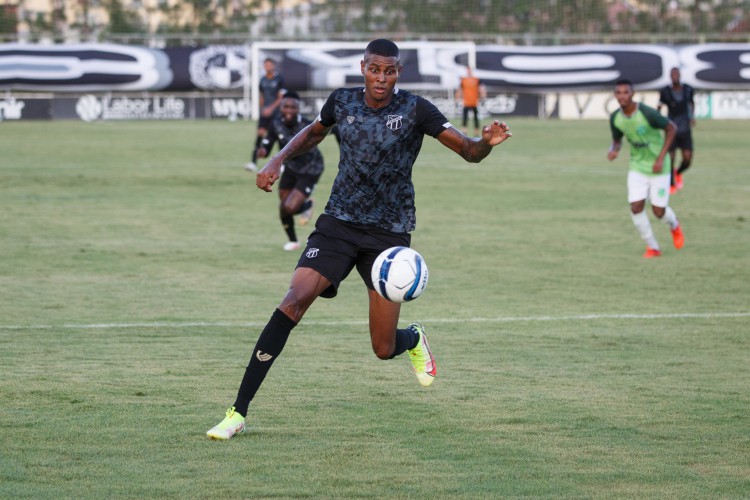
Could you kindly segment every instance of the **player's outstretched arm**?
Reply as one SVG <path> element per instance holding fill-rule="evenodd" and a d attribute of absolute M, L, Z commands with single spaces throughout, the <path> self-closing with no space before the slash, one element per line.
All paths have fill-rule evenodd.
<path fill-rule="evenodd" d="M 669 151 L 671 145 L 676 135 L 676 127 L 675 123 L 670 120 L 665 129 L 665 140 L 662 148 L 659 154 L 654 163 L 653 168 L 653 173 L 661 173 L 663 170 L 663 163 L 665 158 Z"/>
<path fill-rule="evenodd" d="M 493 147 L 500 144 L 512 136 L 509 126 L 506 123 L 495 120 L 489 125 L 483 127 L 481 138 L 470 138 L 458 130 L 452 127 L 448 128 L 437 137 L 442 144 L 456 152 L 467 161 L 475 163 L 479 162 L 483 159 L 491 152 Z"/>
<path fill-rule="evenodd" d="M 621 149 L 621 140 L 613 140 L 607 155 L 609 161 L 612 161 L 618 157 L 620 149 Z"/>
<path fill-rule="evenodd" d="M 282 164 L 288 159 L 293 158 L 313 149 L 316 146 L 324 139 L 330 129 L 323 126 L 319 121 L 315 120 L 309 125 L 300 131 L 284 148 L 271 158 L 267 164 L 259 171 L 256 177 L 256 184 L 258 188 L 268 192 L 272 192 L 272 186 L 280 176 L 281 168 Z"/>

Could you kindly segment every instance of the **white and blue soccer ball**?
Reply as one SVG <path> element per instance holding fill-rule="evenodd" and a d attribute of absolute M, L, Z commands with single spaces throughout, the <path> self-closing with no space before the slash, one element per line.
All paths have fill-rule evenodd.
<path fill-rule="evenodd" d="M 428 280 L 428 268 L 422 256 L 416 251 L 407 247 L 398 246 L 384 250 L 376 259 L 372 267 L 371 276 L 373 285 L 378 294 L 389 301 L 401 303 L 413 300 L 420 296 L 425 290 Z"/>

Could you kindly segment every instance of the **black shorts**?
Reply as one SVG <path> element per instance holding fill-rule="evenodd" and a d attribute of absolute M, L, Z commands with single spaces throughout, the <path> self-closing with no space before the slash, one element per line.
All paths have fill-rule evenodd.
<path fill-rule="evenodd" d="M 689 130 L 688 132 L 682 133 L 676 135 L 674 140 L 670 147 L 670 151 L 675 151 L 676 149 L 685 150 L 693 150 L 692 134 Z"/>
<path fill-rule="evenodd" d="M 284 169 L 278 184 L 279 190 L 289 190 L 296 189 L 309 196 L 313 191 L 321 175 L 310 175 L 298 174 L 288 169 Z"/>
<path fill-rule="evenodd" d="M 262 128 L 268 131 L 271 127 L 273 121 L 276 117 L 280 116 L 280 107 L 277 107 L 271 114 L 271 115 L 266 117 L 261 114 L 258 121 L 258 129 Z"/>
<path fill-rule="evenodd" d="M 317 220 L 315 230 L 311 233 L 297 266 L 311 268 L 317 271 L 332 283 L 320 296 L 331 299 L 336 296 L 338 287 L 355 266 L 368 289 L 374 289 L 371 280 L 371 269 L 376 258 L 383 250 L 395 246 L 410 246 L 411 238 L 410 233 L 396 233 L 370 226 L 364 226 L 340 220 L 328 215 L 322 214 Z"/>
<path fill-rule="evenodd" d="M 470 112 L 473 113 L 473 117 L 475 124 L 475 128 L 478 128 L 478 110 L 476 106 L 472 107 L 468 107 L 464 106 L 462 114 L 462 123 L 465 128 L 467 125 L 469 114 Z"/>

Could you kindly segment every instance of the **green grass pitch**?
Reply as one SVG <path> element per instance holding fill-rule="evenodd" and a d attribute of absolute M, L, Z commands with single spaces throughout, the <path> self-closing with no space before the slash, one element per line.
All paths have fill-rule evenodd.
<path fill-rule="evenodd" d="M 627 153 L 611 164 L 605 157 L 611 139 L 606 121 L 563 121 L 509 120 L 515 136 L 479 165 L 469 164 L 428 137 L 415 169 L 417 224 L 412 243 L 430 266 L 430 284 L 422 297 L 402 307 L 402 324 L 417 320 L 426 324 L 440 373 L 430 389 L 420 388 L 405 359 L 379 361 L 370 351 L 365 290 L 356 273 L 345 281 L 336 300 L 318 300 L 295 331 L 251 407 L 249 432 L 222 444 L 204 437 L 232 402 L 257 335 L 286 291 L 298 254 L 281 251 L 285 238 L 277 217 L 277 195 L 261 192 L 244 168 L 254 137 L 254 125 L 240 122 L 0 123 L 0 498 L 290 498 L 517 498 L 747 498 L 750 491 L 750 154 L 748 121 L 700 122 L 695 132 L 695 162 L 672 204 L 685 229 L 686 247 L 676 252 L 664 224 L 653 222 L 664 256 L 650 261 L 641 258 L 644 248 L 630 220 L 626 198 Z M 314 196 L 320 213 L 337 166 L 336 141 L 328 137 L 323 146 L 327 169 Z M 298 228 L 303 240 L 311 227 Z"/>

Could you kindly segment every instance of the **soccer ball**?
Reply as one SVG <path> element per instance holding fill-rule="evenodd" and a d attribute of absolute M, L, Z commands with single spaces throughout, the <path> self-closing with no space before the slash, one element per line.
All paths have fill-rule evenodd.
<path fill-rule="evenodd" d="M 377 293 L 387 300 L 400 303 L 414 300 L 422 294 L 428 282 L 428 269 L 422 256 L 411 248 L 399 246 L 384 250 L 376 259 L 371 270 L 372 283 Z"/>

